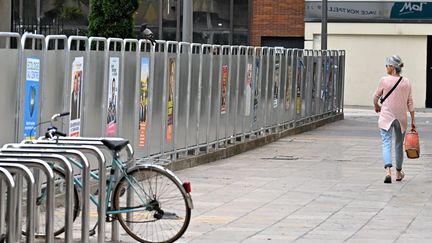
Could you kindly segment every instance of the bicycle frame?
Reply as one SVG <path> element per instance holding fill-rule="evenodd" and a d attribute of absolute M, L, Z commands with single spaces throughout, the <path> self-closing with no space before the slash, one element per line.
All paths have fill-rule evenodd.
<path fill-rule="evenodd" d="M 139 191 L 144 193 L 145 195 L 149 196 L 147 192 L 139 185 L 137 189 L 137 184 L 132 182 L 127 176 L 127 172 L 126 168 L 123 163 L 117 155 L 113 157 L 112 166 L 107 186 L 107 192 L 105 200 L 105 204 L 107 209 L 106 214 L 107 215 L 122 213 L 129 213 L 138 211 L 143 210 L 138 208 L 117 210 L 110 210 L 110 205 L 112 193 L 117 181 L 115 174 L 116 170 L 120 172 L 119 178 L 125 177 L 128 183 L 135 192 Z M 100 207 L 96 197 L 94 194 L 90 194 L 89 196 L 94 205 Z M 67 158 L 70 162 L 82 170 L 82 165 L 73 159 L 71 158 Z M 81 180 L 75 177 L 74 178 L 74 184 L 81 188 L 83 187 Z M 90 172 L 90 176 L 95 180 L 99 180 L 98 174 L 94 172 Z M 145 202 L 146 200 L 140 197 L 142 203 L 142 207 L 146 207 L 147 203 Z"/>

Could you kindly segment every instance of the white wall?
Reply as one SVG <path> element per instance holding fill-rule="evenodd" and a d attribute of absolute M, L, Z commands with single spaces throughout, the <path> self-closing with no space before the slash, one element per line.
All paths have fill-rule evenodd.
<path fill-rule="evenodd" d="M 328 25 L 328 49 L 341 49 L 346 50 L 345 97 L 344 101 L 346 105 L 372 105 L 372 96 L 380 78 L 385 75 L 385 57 L 395 54 L 400 55 L 404 62 L 405 67 L 403 69 L 402 75 L 408 77 L 411 81 L 413 85 L 413 95 L 415 107 L 420 108 L 425 107 L 426 93 L 426 65 L 427 43 L 427 35 L 432 35 L 432 25 L 424 24 L 412 25 L 414 24 L 400 24 L 346 23 L 332 23 Z M 305 48 L 320 48 L 320 23 L 306 23 L 305 34 Z"/>

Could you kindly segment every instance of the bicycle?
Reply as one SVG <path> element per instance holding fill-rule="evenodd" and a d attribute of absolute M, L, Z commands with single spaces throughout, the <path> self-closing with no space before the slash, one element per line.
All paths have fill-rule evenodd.
<path fill-rule="evenodd" d="M 159 165 L 147 163 L 145 164 L 139 163 L 131 165 L 125 165 L 120 157 L 120 151 L 129 144 L 128 140 L 117 140 L 104 139 L 100 141 L 112 152 L 112 167 L 107 182 L 107 191 L 105 200 L 107 220 L 118 220 L 122 227 L 131 237 L 140 242 L 173 242 L 183 235 L 189 224 L 193 205 L 190 193 L 190 182 L 183 183 L 173 172 Z M 55 176 L 55 186 L 56 198 L 61 198 L 65 189 L 65 174 L 63 168 L 51 163 Z M 61 200 L 56 199 L 55 213 L 56 223 L 54 230 L 56 237 L 64 232 L 64 205 Z M 74 176 L 73 221 L 79 216 L 80 200 L 77 190 L 84 185 L 78 176 Z M 42 219 L 47 211 L 45 206 L 46 192 L 42 178 L 42 187 L 36 203 Z M 50 126 L 47 130 L 44 138 L 58 142 L 59 136 L 67 135 L 57 131 L 56 127 Z M 98 207 L 97 192 L 89 195 L 91 201 Z M 70 113 L 62 113 L 52 116 L 51 123 L 60 117 L 68 115 Z M 82 165 L 72 158 L 68 158 L 71 163 L 82 170 Z M 98 174 L 90 171 L 90 175 L 94 180 L 99 180 Z M 95 232 L 96 225 L 90 232 Z M 119 177 L 114 176 L 118 171 Z M 41 226 L 45 223 L 40 221 Z"/>

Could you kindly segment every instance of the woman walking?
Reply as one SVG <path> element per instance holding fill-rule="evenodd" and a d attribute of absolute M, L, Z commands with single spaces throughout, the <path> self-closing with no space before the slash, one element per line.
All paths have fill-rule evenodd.
<path fill-rule="evenodd" d="M 382 78 L 381 79 L 374 95 L 373 99 L 375 110 L 379 115 L 378 125 L 380 130 L 382 145 L 382 150 L 384 165 L 386 172 L 384 183 L 391 183 L 392 181 L 391 175 L 392 159 L 391 146 L 392 148 L 392 135 L 394 130 L 395 138 L 395 151 L 396 173 L 396 181 L 401 181 L 404 177 L 404 172 L 402 171 L 403 157 L 403 144 L 405 132 L 407 128 L 407 111 L 410 111 L 412 129 L 416 128 L 414 113 L 414 109 L 412 95 L 412 87 L 409 79 L 400 75 L 404 65 L 401 59 L 397 54 L 386 58 L 386 71 L 388 75 Z M 377 103 L 381 96 L 381 106 Z"/>

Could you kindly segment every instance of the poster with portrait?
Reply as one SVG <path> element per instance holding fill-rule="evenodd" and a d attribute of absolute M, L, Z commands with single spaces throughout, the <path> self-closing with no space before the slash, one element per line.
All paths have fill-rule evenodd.
<path fill-rule="evenodd" d="M 109 64 L 108 87 L 107 106 L 106 129 L 106 136 L 115 136 L 117 132 L 118 122 L 118 89 L 120 80 L 119 79 L 119 63 L 120 61 L 118 57 L 109 57 Z"/>
<path fill-rule="evenodd" d="M 290 66 L 288 66 L 287 71 L 286 85 L 285 90 L 285 110 L 288 110 L 290 105 L 292 89 L 292 67 Z"/>
<path fill-rule="evenodd" d="M 253 66 L 252 63 L 248 63 L 246 68 L 245 93 L 245 116 L 250 116 L 251 105 L 252 89 L 252 75 L 253 69 L 252 71 Z"/>
<path fill-rule="evenodd" d="M 227 94 L 228 76 L 228 67 L 227 65 L 223 65 L 222 67 L 222 71 L 221 90 L 221 97 L 220 110 L 221 114 L 225 114 L 226 112 Z"/>
<path fill-rule="evenodd" d="M 83 57 L 76 57 L 72 63 L 71 82 L 70 107 L 70 117 L 69 132 L 69 136 L 76 136 L 76 137 L 80 136 L 80 122 L 81 112 L 80 114 L 81 108 L 81 88 L 83 80 L 83 61 L 84 61 Z"/>
<path fill-rule="evenodd" d="M 260 75 L 261 70 L 260 69 L 260 60 L 261 59 L 257 58 L 255 60 L 255 74 L 253 80 L 253 86 L 252 84 L 253 90 L 253 122 L 255 123 L 257 120 L 257 115 L 259 100 L 259 90 L 258 86 Z"/>
<path fill-rule="evenodd" d="M 145 142 L 147 122 L 148 100 L 148 88 L 150 79 L 149 74 L 150 62 L 149 58 L 145 57 L 141 57 L 140 76 L 140 88 L 139 92 L 140 96 L 139 101 L 139 141 L 138 145 L 139 147 L 143 147 L 145 146 Z"/>
<path fill-rule="evenodd" d="M 296 112 L 298 115 L 301 111 L 301 91 L 302 75 L 303 72 L 305 67 L 304 66 L 303 60 L 300 59 L 298 63 L 299 68 L 297 72 L 297 76 L 296 93 Z"/>
<path fill-rule="evenodd" d="M 173 107 L 174 101 L 174 93 L 176 74 L 176 59 L 174 58 L 169 58 L 168 65 L 168 77 L 167 98 L 168 96 L 167 103 L 167 129 L 166 138 L 169 143 L 172 139 L 173 127 L 173 113 L 174 105 Z"/>
<path fill-rule="evenodd" d="M 39 111 L 38 107 L 39 103 L 39 93 L 40 63 L 40 59 L 34 58 L 27 58 L 26 67 L 26 80 L 25 89 L 24 112 L 24 139 L 34 139 L 36 132 L 36 128 L 38 121 L 38 115 Z"/>
<path fill-rule="evenodd" d="M 273 87 L 273 108 L 276 108 L 278 105 L 279 92 L 280 82 L 280 68 L 279 59 L 276 59 L 276 62 L 274 71 L 273 82 L 274 82 Z"/>

